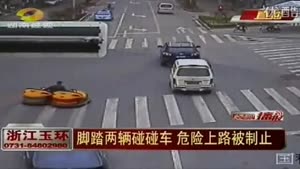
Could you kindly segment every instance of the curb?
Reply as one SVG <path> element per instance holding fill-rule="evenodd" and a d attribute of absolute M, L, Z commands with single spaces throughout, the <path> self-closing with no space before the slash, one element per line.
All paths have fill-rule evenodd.
<path fill-rule="evenodd" d="M 206 23 L 201 20 L 194 17 L 193 18 L 194 22 L 199 26 L 208 30 L 212 30 L 211 29 Z"/>

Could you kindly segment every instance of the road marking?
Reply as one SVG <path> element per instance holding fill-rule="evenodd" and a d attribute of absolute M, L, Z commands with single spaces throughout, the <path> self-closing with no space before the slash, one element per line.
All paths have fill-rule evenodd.
<path fill-rule="evenodd" d="M 150 1 L 148 1 L 148 3 L 150 7 L 154 20 L 156 27 L 158 33 L 160 33 L 160 29 L 159 24 L 157 19 L 153 8 Z"/>
<path fill-rule="evenodd" d="M 133 40 L 132 38 L 128 38 L 126 41 L 125 48 L 126 49 L 132 48 Z"/>
<path fill-rule="evenodd" d="M 295 66 L 287 67 L 287 69 L 296 69 L 300 68 L 300 64 L 299 66 Z"/>
<path fill-rule="evenodd" d="M 273 61 L 274 63 L 283 62 L 293 62 L 300 61 L 300 59 L 291 59 L 289 60 L 283 60 L 277 61 Z"/>
<path fill-rule="evenodd" d="M 110 43 L 108 48 L 111 49 L 115 49 L 116 45 L 117 45 L 118 39 L 112 39 Z"/>
<path fill-rule="evenodd" d="M 196 28 L 203 34 L 207 34 L 207 31 L 206 31 L 199 27 Z"/>
<path fill-rule="evenodd" d="M 199 38 L 202 40 L 205 45 L 206 43 L 206 41 L 204 36 L 203 35 L 199 35 Z"/>
<path fill-rule="evenodd" d="M 132 16 L 144 18 L 146 18 L 146 16 L 144 15 L 137 15 L 134 13 L 132 13 Z"/>
<path fill-rule="evenodd" d="M 266 55 L 262 57 L 266 58 L 271 57 L 284 56 L 296 55 L 300 55 L 300 53 L 286 53 L 282 54 L 278 54 L 276 55 L 272 54 L 271 55 L 263 54 Z"/>
<path fill-rule="evenodd" d="M 36 123 L 41 123 L 45 125 L 46 126 L 48 122 L 54 115 L 57 109 L 53 107 L 49 106 L 46 106 L 43 110 L 39 115 L 37 118 Z"/>
<path fill-rule="evenodd" d="M 295 58 L 299 58 L 300 56 L 287 56 L 283 57 L 279 57 L 271 58 L 266 58 L 269 60 L 275 60 L 286 59 Z"/>
<path fill-rule="evenodd" d="M 291 136 L 296 135 L 300 135 L 300 130 L 298 131 L 288 131 L 287 130 L 286 135 Z"/>
<path fill-rule="evenodd" d="M 176 42 L 176 37 L 173 36 L 172 39 L 173 42 Z"/>
<path fill-rule="evenodd" d="M 288 49 L 284 48 L 285 49 L 277 49 L 263 50 L 258 51 L 260 50 L 254 51 L 256 53 L 262 53 L 271 52 L 284 51 L 295 50 L 300 49 L 300 48 L 286 48 Z"/>
<path fill-rule="evenodd" d="M 204 100 L 201 96 L 192 96 L 192 98 L 193 102 L 196 107 L 196 110 L 197 108 L 199 114 L 201 117 L 203 122 L 205 123 L 209 123 L 216 122 L 216 121 L 208 107 Z"/>
<path fill-rule="evenodd" d="M 172 150 L 171 152 L 173 164 L 174 164 L 174 169 L 183 169 L 180 156 L 179 153 L 179 151 L 177 150 Z"/>
<path fill-rule="evenodd" d="M 175 95 L 164 95 L 163 97 L 164 101 L 167 111 L 169 119 L 170 124 L 171 126 L 180 125 L 184 125 L 184 123 L 181 115 L 180 112 L 176 99 L 174 96 Z"/>
<path fill-rule="evenodd" d="M 300 74 L 295 74 L 295 75 L 300 77 Z"/>
<path fill-rule="evenodd" d="M 264 90 L 280 105 L 284 108 L 292 115 L 300 115 L 300 112 L 292 105 L 284 98 L 277 92 L 272 88 L 265 88 Z"/>
<path fill-rule="evenodd" d="M 280 47 L 283 48 L 291 47 L 295 47 L 295 45 L 282 45 L 278 44 L 276 45 L 262 46 L 261 46 L 258 48 L 254 47 L 256 48 L 253 48 L 253 50 L 263 50 L 273 48 L 273 49 L 276 48 Z"/>
<path fill-rule="evenodd" d="M 127 31 L 125 30 L 124 29 L 123 38 L 126 38 L 127 35 Z"/>
<path fill-rule="evenodd" d="M 180 34 L 182 32 L 178 29 L 176 29 L 177 34 Z"/>
<path fill-rule="evenodd" d="M 117 35 L 121 26 L 125 16 L 126 10 L 127 12 L 127 6 L 124 10 L 124 11 L 120 19 L 116 30 L 113 37 L 116 38 Z"/>
<path fill-rule="evenodd" d="M 117 115 L 119 99 L 117 98 L 110 98 L 106 100 L 106 102 L 104 114 L 102 122 L 102 128 L 116 128 L 117 124 Z"/>
<path fill-rule="evenodd" d="M 224 34 L 224 38 L 225 36 L 229 41 L 234 42 L 236 42 L 236 40 L 231 37 L 232 36 L 228 34 Z"/>
<path fill-rule="evenodd" d="M 147 100 L 147 97 L 135 97 L 135 103 L 136 119 L 136 128 L 149 128 L 151 127 L 149 115 Z"/>
<path fill-rule="evenodd" d="M 186 38 L 187 41 L 191 43 L 193 43 L 192 38 L 191 40 L 190 36 L 187 35 Z"/>
<path fill-rule="evenodd" d="M 247 37 L 243 36 L 238 36 L 239 38 L 245 41 L 249 40 L 248 39 Z"/>
<path fill-rule="evenodd" d="M 87 105 L 83 106 L 84 107 L 74 109 L 74 110 L 70 119 L 68 123 L 68 127 L 76 128 L 80 128 L 83 120 L 85 116 L 87 109 Z"/>
<path fill-rule="evenodd" d="M 300 90 L 298 88 L 294 87 L 286 87 L 287 89 L 288 90 L 294 94 L 295 95 L 299 97 L 300 99 Z"/>
<path fill-rule="evenodd" d="M 300 64 L 300 62 L 294 62 L 292 63 L 283 63 L 278 65 L 281 66 L 285 66 L 292 65 L 296 65 Z"/>
<path fill-rule="evenodd" d="M 128 34 L 128 32 L 125 34 L 130 35 L 139 35 L 144 34 L 142 35 L 147 34 L 160 34 L 157 32 L 129 32 Z M 123 35 L 125 33 L 119 33 L 119 35 Z"/>
<path fill-rule="evenodd" d="M 161 45 L 162 47 L 163 43 L 161 38 L 157 38 L 157 46 Z"/>
<path fill-rule="evenodd" d="M 289 42 L 293 42 L 290 40 L 286 41 L 275 41 L 261 42 L 256 42 L 246 43 L 244 44 L 251 45 L 257 45 L 260 44 L 258 45 L 262 44 L 275 43 L 280 43 Z"/>
<path fill-rule="evenodd" d="M 131 24 L 129 27 L 129 30 L 132 30 L 133 28 L 133 26 Z"/>
<path fill-rule="evenodd" d="M 219 43 L 224 43 L 217 35 L 213 34 L 211 34 L 211 37 L 214 39 Z"/>
<path fill-rule="evenodd" d="M 187 30 L 192 34 L 194 34 L 194 31 L 190 28 Z"/>
<path fill-rule="evenodd" d="M 144 38 L 142 44 L 142 48 L 147 48 L 148 47 L 148 43 L 146 38 Z"/>
<path fill-rule="evenodd" d="M 227 111 L 229 114 L 230 115 L 234 112 L 238 112 L 240 111 L 238 107 L 234 104 L 231 98 L 224 92 L 217 91 L 216 93 L 219 99 L 224 106 Z"/>
<path fill-rule="evenodd" d="M 295 73 L 300 72 L 300 69 L 296 69 L 298 70 L 290 70 L 291 73 Z"/>
<path fill-rule="evenodd" d="M 267 110 L 269 109 L 251 92 L 251 90 L 241 90 L 241 92 L 249 101 L 258 111 L 262 111 Z"/>

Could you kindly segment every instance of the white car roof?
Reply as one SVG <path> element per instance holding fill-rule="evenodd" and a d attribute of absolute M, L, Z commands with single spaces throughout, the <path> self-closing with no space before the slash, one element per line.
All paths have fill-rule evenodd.
<path fill-rule="evenodd" d="M 209 65 L 207 61 L 203 59 L 179 59 L 175 61 L 175 64 L 178 66 L 188 66 L 192 65 L 201 66 L 205 66 L 209 67 Z"/>
<path fill-rule="evenodd" d="M 171 3 L 161 2 L 163 3 L 159 3 L 159 5 L 172 5 L 173 7 L 173 4 Z"/>

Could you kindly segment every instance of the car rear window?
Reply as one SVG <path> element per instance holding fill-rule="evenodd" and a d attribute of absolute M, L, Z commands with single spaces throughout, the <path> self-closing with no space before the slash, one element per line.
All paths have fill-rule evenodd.
<path fill-rule="evenodd" d="M 193 53 L 194 51 L 195 50 L 191 47 L 171 47 L 170 46 L 169 51 L 173 53 L 173 52 L 176 53 L 182 52 L 189 53 Z"/>
<path fill-rule="evenodd" d="M 209 76 L 210 74 L 209 70 L 206 68 L 180 68 L 177 73 L 177 76 Z"/>
<path fill-rule="evenodd" d="M 106 11 L 101 11 L 96 14 L 103 15 L 109 15 L 110 13 Z"/>
<path fill-rule="evenodd" d="M 174 5 L 168 4 L 160 4 L 160 8 L 172 8 L 173 6 Z"/>

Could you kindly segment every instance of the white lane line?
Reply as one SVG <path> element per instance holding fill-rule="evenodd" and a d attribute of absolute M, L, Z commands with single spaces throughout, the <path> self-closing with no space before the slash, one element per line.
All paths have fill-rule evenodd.
<path fill-rule="evenodd" d="M 217 35 L 213 34 L 211 34 L 211 36 L 216 42 L 220 43 L 224 43 Z"/>
<path fill-rule="evenodd" d="M 300 74 L 300 69 L 296 69 L 298 70 L 290 70 L 291 73 L 298 73 L 299 72 Z"/>
<path fill-rule="evenodd" d="M 267 110 L 269 109 L 251 92 L 251 90 L 241 90 L 241 92 L 248 100 L 258 111 L 262 111 Z"/>
<path fill-rule="evenodd" d="M 262 57 L 266 58 L 271 57 L 284 56 L 298 55 L 300 55 L 300 53 L 285 53 L 283 54 L 277 54 L 273 55 L 275 54 L 267 55 L 269 54 L 264 54 L 264 56 Z"/>
<path fill-rule="evenodd" d="M 184 123 L 181 115 L 180 112 L 176 99 L 174 96 L 175 95 L 164 95 L 163 97 L 164 101 L 167 111 L 169 119 L 170 124 L 171 126 L 180 125 L 184 125 Z"/>
<path fill-rule="evenodd" d="M 129 30 L 132 30 L 133 28 L 133 26 L 131 24 L 129 27 Z"/>
<path fill-rule="evenodd" d="M 46 106 L 43 110 L 39 115 L 36 120 L 36 123 L 41 123 L 45 125 L 46 127 L 48 122 L 48 121 L 53 118 L 54 115 L 56 110 L 58 109 L 55 108 L 50 106 Z"/>
<path fill-rule="evenodd" d="M 275 41 L 261 42 L 257 42 L 245 43 L 248 45 L 258 45 L 263 44 L 274 43 L 278 43 L 291 42 L 290 40 L 288 41 Z"/>
<path fill-rule="evenodd" d="M 300 48 L 285 48 L 281 49 L 277 49 L 263 50 L 258 50 L 254 51 L 255 53 L 259 53 L 274 52 L 283 51 L 296 50 L 300 49 Z"/>
<path fill-rule="evenodd" d="M 193 43 L 191 42 L 193 42 L 190 36 L 186 35 L 186 38 L 187 42 Z"/>
<path fill-rule="evenodd" d="M 207 34 L 207 31 L 206 31 L 199 27 L 196 28 L 203 34 Z"/>
<path fill-rule="evenodd" d="M 292 105 L 284 98 L 277 92 L 272 88 L 265 88 L 264 90 L 280 105 L 285 109 L 292 115 L 300 115 L 300 112 Z"/>
<path fill-rule="evenodd" d="M 80 128 L 82 123 L 87 110 L 87 105 L 83 106 L 84 107 L 74 109 L 74 110 L 70 119 L 68 123 L 68 127 L 79 128 Z"/>
<path fill-rule="evenodd" d="M 173 42 L 176 42 L 176 37 L 173 36 L 172 39 Z"/>
<path fill-rule="evenodd" d="M 181 31 L 178 29 L 176 29 L 177 34 L 181 34 Z"/>
<path fill-rule="evenodd" d="M 299 97 L 300 99 L 300 90 L 298 88 L 294 87 L 286 87 L 287 89 L 288 90 L 294 94 L 295 95 Z"/>
<path fill-rule="evenodd" d="M 161 38 L 157 38 L 157 46 L 161 45 L 162 47 L 163 43 Z"/>
<path fill-rule="evenodd" d="M 148 43 L 146 38 L 144 38 L 142 44 L 142 48 L 148 48 Z"/>
<path fill-rule="evenodd" d="M 171 152 L 173 164 L 174 164 L 174 169 L 183 169 L 180 156 L 179 153 L 179 151 L 177 150 L 172 150 Z"/>
<path fill-rule="evenodd" d="M 283 56 L 285 57 L 281 57 L 269 58 L 266 59 L 270 60 L 277 60 L 284 59 L 297 58 L 299 57 L 300 59 L 300 56 Z"/>
<path fill-rule="evenodd" d="M 124 11 L 121 17 L 116 30 L 113 37 L 116 38 L 117 35 L 119 31 L 125 16 L 126 10 L 127 12 L 127 6 L 124 10 Z"/>
<path fill-rule="evenodd" d="M 225 36 L 229 41 L 233 42 L 237 42 L 236 41 L 233 37 L 232 39 L 232 36 L 228 34 L 224 34 L 224 38 Z"/>
<path fill-rule="evenodd" d="M 286 62 L 284 63 L 289 62 L 293 62 L 300 61 L 300 59 L 288 59 L 290 60 L 285 60 L 273 61 L 275 63 L 282 62 Z"/>
<path fill-rule="evenodd" d="M 216 121 L 208 107 L 204 100 L 201 96 L 192 96 L 192 99 L 195 106 L 198 111 L 198 112 L 201 117 L 203 122 L 205 123 L 209 123 L 216 122 Z"/>
<path fill-rule="evenodd" d="M 115 49 L 118 41 L 118 39 L 112 39 L 109 45 L 108 49 Z"/>
<path fill-rule="evenodd" d="M 117 115 L 119 99 L 117 98 L 110 98 L 106 100 L 106 102 L 104 114 L 102 124 L 102 128 L 116 128 L 117 124 Z"/>
<path fill-rule="evenodd" d="M 127 35 L 127 31 L 125 30 L 124 29 L 123 38 L 126 38 Z"/>
<path fill-rule="evenodd" d="M 132 48 L 133 40 L 132 38 L 129 38 L 126 40 L 125 49 L 129 49 Z"/>
<path fill-rule="evenodd" d="M 149 128 L 151 127 L 149 115 L 147 100 L 147 97 L 143 97 L 145 96 L 141 97 L 135 97 L 135 104 L 136 120 L 136 128 Z"/>
<path fill-rule="evenodd" d="M 224 106 L 227 111 L 229 114 L 230 115 L 234 112 L 238 112 L 240 111 L 238 107 L 234 104 L 231 98 L 224 92 L 217 91 L 216 93 L 219 99 Z"/>
<path fill-rule="evenodd" d="M 300 130 L 298 131 L 288 131 L 287 130 L 286 135 L 291 136 L 296 135 L 300 135 Z"/>
<path fill-rule="evenodd" d="M 278 45 L 280 44 L 276 45 L 265 46 L 261 46 L 258 48 L 251 48 L 254 50 L 264 50 L 278 48 L 283 48 L 296 47 L 295 45 Z"/>
<path fill-rule="evenodd" d="M 299 66 L 295 66 L 287 67 L 287 69 L 296 69 L 300 68 L 300 64 Z"/>
<path fill-rule="evenodd" d="M 204 36 L 203 35 L 199 35 L 199 38 L 202 40 L 205 45 L 206 43 L 206 41 Z"/>
<path fill-rule="evenodd" d="M 154 20 L 156 27 L 158 33 L 160 33 L 160 29 L 158 21 L 153 8 L 150 1 L 148 1 L 148 3 L 150 7 Z"/>
<path fill-rule="evenodd" d="M 192 34 L 194 34 L 194 31 L 190 28 L 187 30 Z"/>
<path fill-rule="evenodd" d="M 243 36 L 238 36 L 239 38 L 245 41 L 249 40 L 248 39 L 247 37 Z"/>
<path fill-rule="evenodd" d="M 294 62 L 292 63 L 283 63 L 278 65 L 281 66 L 285 66 L 292 65 L 296 65 L 300 64 L 300 62 Z"/>

